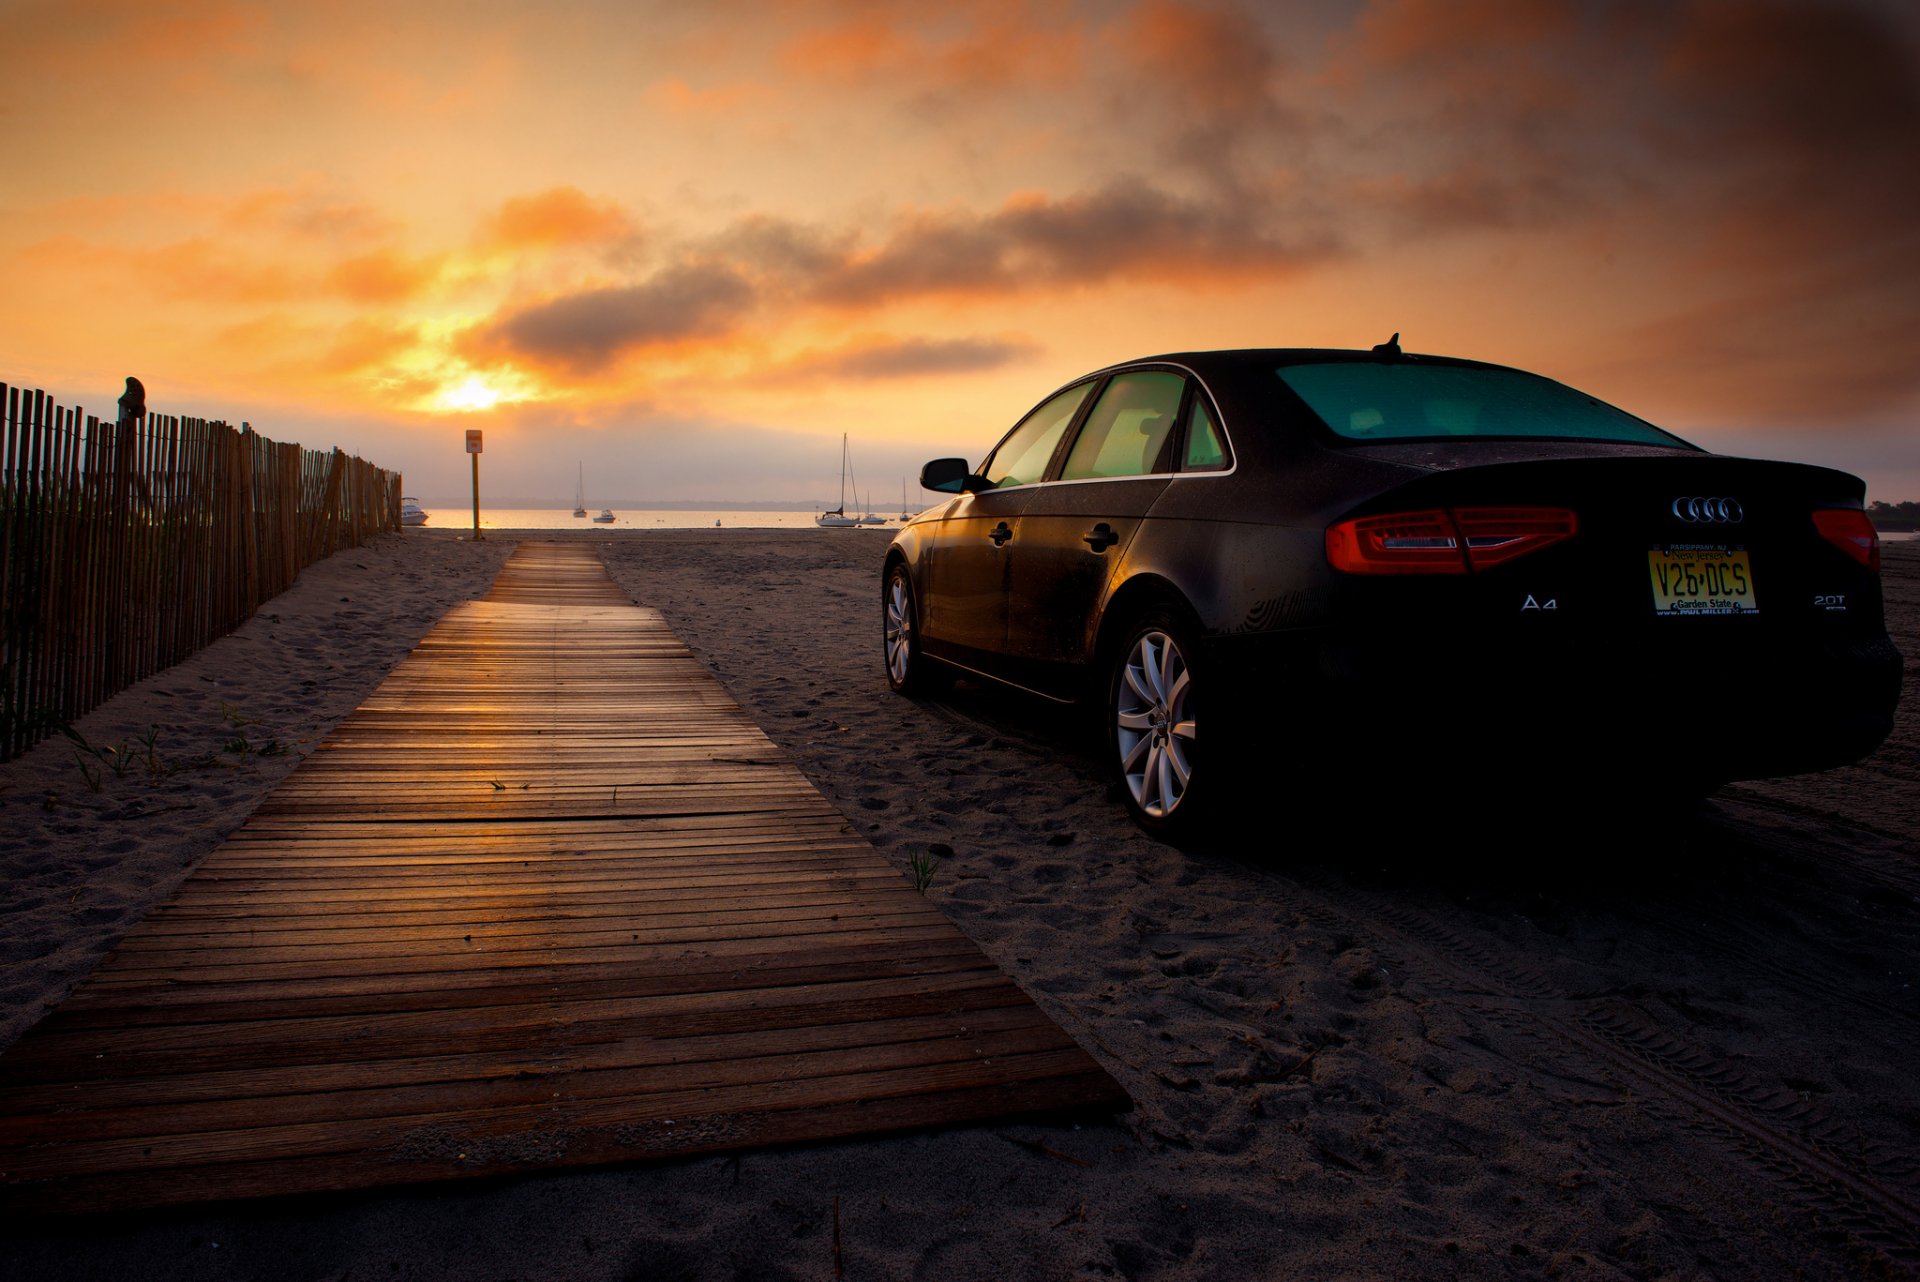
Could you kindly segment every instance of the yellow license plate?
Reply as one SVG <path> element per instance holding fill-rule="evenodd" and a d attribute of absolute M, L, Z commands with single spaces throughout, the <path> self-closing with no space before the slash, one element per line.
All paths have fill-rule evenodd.
<path fill-rule="evenodd" d="M 1722 546 L 1672 545 L 1649 551 L 1649 566 L 1655 614 L 1663 616 L 1744 615 L 1758 613 L 1748 550 Z"/>

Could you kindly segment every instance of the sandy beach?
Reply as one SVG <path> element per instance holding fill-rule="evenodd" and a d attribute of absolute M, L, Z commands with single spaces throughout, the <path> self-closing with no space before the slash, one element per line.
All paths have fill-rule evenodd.
<path fill-rule="evenodd" d="M 1799 779 L 1732 785 L 1691 818 L 1658 820 L 1569 794 L 1514 808 L 1481 797 L 1443 814 L 1387 815 L 1353 798 L 1277 798 L 1263 846 L 1172 848 L 1139 834 L 1104 785 L 1076 718 L 966 683 L 936 702 L 892 696 L 880 672 L 877 596 L 884 530 L 564 532 L 594 542 L 623 590 L 662 611 L 693 650 L 834 805 L 900 868 L 921 851 L 941 860 L 927 895 L 1124 1085 L 1138 1107 L 1104 1125 L 999 1124 L 639 1166 L 0 1228 L 0 1274 L 10 1278 L 459 1279 L 1728 1278 L 1909 1276 L 1920 1258 L 1920 721 L 1912 694 L 1920 651 L 1920 543 L 1886 545 L 1890 629 L 1908 657 L 1908 696 L 1893 740 L 1862 765 Z M 521 535 L 424 530 L 386 537 L 318 564 L 233 636 L 120 695 L 80 722 L 92 781 L 61 738 L 0 767 L 0 1048 L 51 1008 L 365 696 L 450 605 L 482 593 Z"/>

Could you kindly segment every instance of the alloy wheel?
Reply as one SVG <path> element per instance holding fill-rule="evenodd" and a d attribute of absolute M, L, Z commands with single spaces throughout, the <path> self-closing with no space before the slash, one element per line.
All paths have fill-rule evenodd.
<path fill-rule="evenodd" d="M 1134 639 L 1117 685 L 1114 702 L 1115 740 L 1125 781 L 1140 812 L 1157 821 L 1171 818 L 1187 794 L 1191 779 L 1195 724 L 1190 700 L 1191 684 L 1188 662 L 1173 638 L 1165 631 L 1147 630 Z"/>
<path fill-rule="evenodd" d="M 890 676 L 896 687 L 907 682 L 911 660 L 912 628 L 912 610 L 909 590 L 904 573 L 897 572 L 890 578 L 885 605 L 884 635 L 886 659 Z"/>

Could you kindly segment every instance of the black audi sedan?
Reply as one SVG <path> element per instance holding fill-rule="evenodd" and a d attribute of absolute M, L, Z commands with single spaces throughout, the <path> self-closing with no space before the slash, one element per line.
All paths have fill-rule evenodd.
<path fill-rule="evenodd" d="M 921 486 L 955 496 L 907 523 L 887 550 L 882 581 L 884 659 L 892 688 L 920 695 L 959 671 L 1100 710 L 1107 761 L 1138 823 L 1172 836 L 1217 815 L 1236 791 L 1280 795 L 1327 771 L 1390 796 L 1403 785 L 1440 779 L 1488 791 L 1610 781 L 1649 801 L 1696 799 L 1726 781 L 1817 770 L 1861 759 L 1889 734 L 1902 671 L 1883 619 L 1877 534 L 1863 512 L 1863 481 L 1823 467 L 1715 455 L 1600 400 L 1538 375 L 1482 362 L 1402 352 L 1396 338 L 1372 350 L 1278 349 L 1195 352 L 1145 358 L 1099 370 L 1046 395 L 974 468 L 959 458 L 927 463 Z"/>

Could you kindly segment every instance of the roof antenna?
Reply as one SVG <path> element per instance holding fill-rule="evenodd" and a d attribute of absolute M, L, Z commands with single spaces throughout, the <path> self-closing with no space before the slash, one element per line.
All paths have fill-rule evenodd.
<path fill-rule="evenodd" d="M 1400 334 L 1397 330 L 1386 343 L 1374 345 L 1371 350 L 1375 353 L 1390 356 L 1398 356 L 1403 354 L 1402 349 L 1399 343 Z"/>

